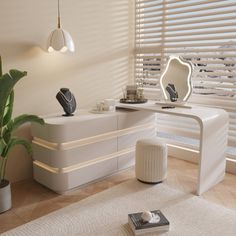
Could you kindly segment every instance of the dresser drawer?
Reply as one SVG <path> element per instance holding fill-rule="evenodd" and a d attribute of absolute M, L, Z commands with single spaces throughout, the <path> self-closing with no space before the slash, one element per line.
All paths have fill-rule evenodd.
<path fill-rule="evenodd" d="M 126 129 L 132 127 L 134 127 L 150 123 L 154 123 L 155 121 L 155 114 L 150 112 L 143 111 L 139 111 L 130 110 L 123 112 L 121 112 L 118 116 L 118 129 Z"/>
<path fill-rule="evenodd" d="M 94 159 L 102 157 L 102 156 L 114 153 L 117 151 L 117 141 L 116 137 L 111 139 L 102 141 L 77 147 L 72 148 L 65 150 L 50 149 L 43 146 L 37 144 L 33 144 L 33 159 L 39 161 L 48 165 L 52 167 L 61 168 L 93 160 Z"/>
<path fill-rule="evenodd" d="M 135 151 L 133 151 L 131 152 L 118 157 L 118 170 L 121 170 L 126 169 L 135 165 Z"/>
<path fill-rule="evenodd" d="M 47 170 L 36 165 L 34 165 L 34 179 L 38 182 L 42 184 L 56 192 L 60 194 L 62 194 L 69 190 L 70 190 L 79 186 L 111 174 L 117 171 L 117 159 L 115 158 L 109 160 L 84 167 L 83 168 L 66 173 L 54 173 Z"/>
<path fill-rule="evenodd" d="M 149 128 L 144 130 L 135 132 L 118 137 L 118 150 L 120 150 L 135 146 L 137 141 L 140 139 L 145 138 L 150 138 L 155 137 L 156 133 L 155 128 Z"/>
<path fill-rule="evenodd" d="M 65 117 L 61 117 L 45 118 L 45 125 L 41 125 L 33 123 L 31 128 L 33 136 L 44 140 L 49 142 L 56 143 L 64 143 L 94 136 L 109 132 L 115 131 L 117 128 L 117 118 L 115 114 L 110 115 L 98 114 L 91 114 L 87 115 L 71 117 L 67 117 L 66 120 Z"/>

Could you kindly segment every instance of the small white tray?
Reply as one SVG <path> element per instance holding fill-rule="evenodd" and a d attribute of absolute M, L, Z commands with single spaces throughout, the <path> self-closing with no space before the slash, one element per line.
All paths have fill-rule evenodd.
<path fill-rule="evenodd" d="M 116 110 L 112 111 L 99 111 L 94 109 L 89 111 L 92 113 L 97 114 L 108 114 L 116 112 L 114 111 Z"/>

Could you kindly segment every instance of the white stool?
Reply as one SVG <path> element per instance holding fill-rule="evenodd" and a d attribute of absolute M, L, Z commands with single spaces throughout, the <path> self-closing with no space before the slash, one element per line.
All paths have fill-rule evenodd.
<path fill-rule="evenodd" d="M 167 172 L 167 144 L 159 139 L 155 138 L 153 139 L 142 139 L 138 141 L 137 141 L 136 145 L 135 164 L 135 168 L 136 178 L 141 181 L 147 183 L 157 183 L 161 182 L 166 178 Z"/>

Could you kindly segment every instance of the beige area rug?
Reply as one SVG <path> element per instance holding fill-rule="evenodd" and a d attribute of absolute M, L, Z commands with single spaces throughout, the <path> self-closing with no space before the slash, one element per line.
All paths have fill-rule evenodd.
<path fill-rule="evenodd" d="M 59 210 L 14 229 L 3 234 L 2 236 L 46 236 L 50 235 L 57 236 L 72 236 L 74 235 L 87 236 L 95 235 L 100 236 L 112 235 L 111 236 L 133 235 L 127 223 L 127 217 L 128 213 L 136 212 L 146 210 L 161 209 L 169 220 L 171 228 L 168 233 L 156 234 L 153 233 L 148 235 L 201 236 L 236 236 L 236 212 L 203 200 L 199 197 L 176 190 L 169 187 L 165 184 L 153 185 L 146 185 L 135 180 L 131 180 L 85 199 L 79 202 Z"/>

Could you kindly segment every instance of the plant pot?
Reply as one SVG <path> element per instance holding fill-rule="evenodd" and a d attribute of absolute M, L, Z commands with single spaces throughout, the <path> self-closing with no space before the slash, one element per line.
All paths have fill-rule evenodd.
<path fill-rule="evenodd" d="M 12 207 L 11 192 L 11 186 L 9 181 L 5 180 L 3 180 L 0 184 L 0 213 L 2 213 L 8 210 Z"/>

